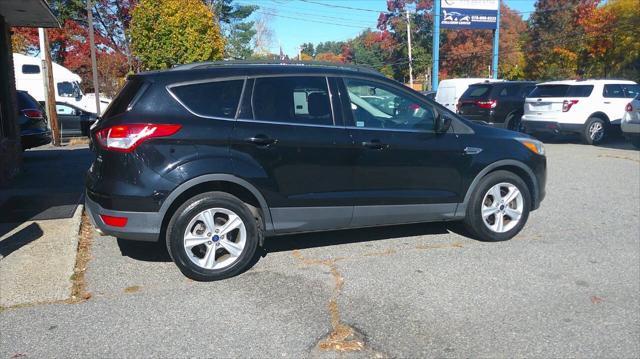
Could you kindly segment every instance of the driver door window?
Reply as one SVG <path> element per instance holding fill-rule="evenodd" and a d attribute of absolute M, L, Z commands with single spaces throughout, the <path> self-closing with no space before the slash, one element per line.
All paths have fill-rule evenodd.
<path fill-rule="evenodd" d="M 435 116 L 433 109 L 429 106 L 422 105 L 408 95 L 389 86 L 370 81 L 355 79 L 345 79 L 345 84 L 347 89 L 354 126 L 360 128 L 372 128 L 396 130 L 434 131 Z"/>

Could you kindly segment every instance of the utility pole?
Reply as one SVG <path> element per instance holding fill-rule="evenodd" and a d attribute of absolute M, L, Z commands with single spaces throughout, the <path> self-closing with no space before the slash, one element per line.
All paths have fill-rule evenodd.
<path fill-rule="evenodd" d="M 45 101 L 45 109 L 51 130 L 52 134 L 52 144 L 55 146 L 60 146 L 60 136 L 56 108 L 55 94 L 54 87 L 53 70 L 50 49 L 46 30 L 42 28 L 39 28 L 39 37 L 43 78 Z"/>
<path fill-rule="evenodd" d="M 91 0 L 87 0 L 87 13 L 88 19 L 89 35 L 91 54 L 92 67 L 94 90 L 96 106 L 96 117 L 101 115 L 99 95 L 99 87 L 97 67 L 96 56 L 93 21 Z"/>
<path fill-rule="evenodd" d="M 498 71 L 499 49 L 499 43 L 500 21 L 500 1 L 498 1 L 497 17 L 496 22 L 496 28 L 494 31 L 493 45 L 492 68 L 492 78 L 497 80 L 498 76 Z"/>
<path fill-rule="evenodd" d="M 441 0 L 434 0 L 433 16 L 434 22 L 433 27 L 433 31 L 432 54 L 433 62 L 431 78 L 432 80 L 432 90 L 436 91 L 438 87 L 439 63 L 440 30 Z"/>
<path fill-rule="evenodd" d="M 409 69 L 409 80 L 410 86 L 413 90 L 413 81 L 412 60 L 412 54 L 411 35 L 410 14 L 408 8 L 406 11 L 407 25 L 408 47 Z"/>

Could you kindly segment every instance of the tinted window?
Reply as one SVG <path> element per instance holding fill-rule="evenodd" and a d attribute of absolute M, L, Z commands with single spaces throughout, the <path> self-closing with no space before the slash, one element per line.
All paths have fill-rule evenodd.
<path fill-rule="evenodd" d="M 626 98 L 635 98 L 639 93 L 640 95 L 640 85 L 634 84 L 630 84 L 632 85 L 622 85 L 623 90 Z"/>
<path fill-rule="evenodd" d="M 435 115 L 432 108 L 419 103 L 408 95 L 398 90 L 379 83 L 362 80 L 345 79 L 345 82 L 349 97 L 352 116 L 356 127 L 371 128 L 399 129 L 429 131 L 433 131 Z"/>
<path fill-rule="evenodd" d="M 22 65 L 22 73 L 25 74 L 36 74 L 40 73 L 40 67 L 37 65 Z"/>
<path fill-rule="evenodd" d="M 471 85 L 463 94 L 460 98 L 476 98 L 483 97 L 489 94 L 491 87 L 492 86 L 484 85 Z"/>
<path fill-rule="evenodd" d="M 603 97 L 608 98 L 623 98 L 625 97 L 622 86 L 618 84 L 610 84 L 608 85 L 604 85 L 603 93 Z"/>
<path fill-rule="evenodd" d="M 499 89 L 499 96 L 502 97 L 509 97 L 516 96 L 520 87 L 520 85 L 513 84 L 515 85 L 508 85 L 500 86 Z"/>
<path fill-rule="evenodd" d="M 569 85 L 539 85 L 530 93 L 529 97 L 536 97 L 540 98 L 549 97 L 564 97 L 567 92 Z"/>
<path fill-rule="evenodd" d="M 524 98 L 525 97 L 526 97 L 535 89 L 535 85 L 525 85 L 522 89 L 520 93 L 520 96 Z"/>
<path fill-rule="evenodd" d="M 66 81 L 64 82 L 59 82 L 57 83 L 57 87 L 58 95 L 65 97 L 76 97 L 79 93 L 79 88 L 77 88 L 75 84 L 71 82 Z"/>
<path fill-rule="evenodd" d="M 231 80 L 227 81 L 218 81 L 177 86 L 170 89 L 182 103 L 193 113 L 203 116 L 225 118 L 235 118 L 235 116 L 242 90 L 244 80 Z"/>
<path fill-rule="evenodd" d="M 273 77 L 269 78 L 256 78 L 253 90 L 253 108 L 254 118 L 259 121 L 297 123 L 302 124 L 329 125 L 333 124 L 327 86 L 327 81 L 325 77 Z"/>
<path fill-rule="evenodd" d="M 124 86 L 109 105 L 104 113 L 104 117 L 114 116 L 122 113 L 126 111 L 130 103 L 143 84 L 143 81 L 133 78 L 135 79 L 128 80 Z"/>
<path fill-rule="evenodd" d="M 591 94 L 594 87 L 593 85 L 578 85 L 574 86 L 570 86 L 567 92 L 567 97 L 589 97 Z"/>
<path fill-rule="evenodd" d="M 22 91 L 18 91 L 17 94 L 18 108 L 19 110 L 28 109 L 40 109 L 40 106 L 38 102 L 31 96 L 27 93 Z"/>
<path fill-rule="evenodd" d="M 528 97 L 536 97 L 540 98 L 551 97 L 589 97 L 593 89 L 593 85 L 538 85 L 529 95 Z"/>

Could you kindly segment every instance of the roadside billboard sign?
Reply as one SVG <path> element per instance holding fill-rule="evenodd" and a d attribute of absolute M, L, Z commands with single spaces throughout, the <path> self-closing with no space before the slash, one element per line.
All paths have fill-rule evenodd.
<path fill-rule="evenodd" d="M 440 24 L 442 28 L 459 29 L 496 29 L 498 16 L 499 0 L 441 0 L 441 9 Z"/>

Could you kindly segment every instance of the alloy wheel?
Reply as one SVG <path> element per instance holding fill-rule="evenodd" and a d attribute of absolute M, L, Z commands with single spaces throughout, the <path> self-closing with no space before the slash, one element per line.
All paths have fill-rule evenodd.
<path fill-rule="evenodd" d="M 488 190 L 483 199 L 481 209 L 483 222 L 487 228 L 496 233 L 504 233 L 514 228 L 519 222 L 522 217 L 524 206 L 524 197 L 518 188 L 511 183 L 503 182 L 495 185 Z"/>
<path fill-rule="evenodd" d="M 199 213 L 191 219 L 185 231 L 183 239 L 184 250 L 191 261 L 199 267 L 210 270 L 226 268 L 238 260 L 245 247 L 247 236 L 246 227 L 240 216 L 230 210 L 223 208 L 210 208 Z"/>
<path fill-rule="evenodd" d="M 597 121 L 594 121 L 589 127 L 589 135 L 592 141 L 594 142 L 598 142 L 603 139 L 604 133 L 604 126 L 601 122 Z"/>

